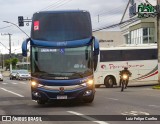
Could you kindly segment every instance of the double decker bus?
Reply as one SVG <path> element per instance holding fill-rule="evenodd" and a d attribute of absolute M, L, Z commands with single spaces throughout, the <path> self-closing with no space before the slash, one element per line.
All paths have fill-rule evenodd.
<path fill-rule="evenodd" d="M 27 44 L 30 40 L 31 57 L 30 55 L 31 65 L 31 89 L 32 99 L 37 101 L 38 104 L 44 104 L 49 101 L 54 100 L 70 100 L 75 99 L 82 100 L 85 102 L 91 103 L 94 99 L 95 94 L 94 81 L 94 70 L 96 70 L 99 51 L 99 44 L 97 39 L 92 36 L 92 29 L 90 16 L 89 12 L 81 10 L 77 10 L 73 11 L 45 11 L 37 12 L 33 15 L 32 22 L 31 33 L 31 37 L 25 40 L 22 45 L 22 52 L 23 56 L 27 56 Z"/>
<path fill-rule="evenodd" d="M 125 68 L 123 67 L 128 67 L 129 71 L 133 74 L 132 75 L 129 80 L 130 80 L 128 85 L 132 86 L 137 85 L 148 85 L 157 84 L 158 76 L 158 52 L 157 45 L 155 44 L 151 44 L 149 45 L 135 45 L 116 47 L 104 48 L 100 48 L 100 54 L 98 58 L 98 62 L 97 69 L 95 73 L 95 85 L 96 87 L 100 87 L 100 85 L 104 85 L 109 88 L 109 87 L 113 87 L 115 85 L 119 85 L 120 76 L 119 75 L 119 71 L 123 70 Z"/>

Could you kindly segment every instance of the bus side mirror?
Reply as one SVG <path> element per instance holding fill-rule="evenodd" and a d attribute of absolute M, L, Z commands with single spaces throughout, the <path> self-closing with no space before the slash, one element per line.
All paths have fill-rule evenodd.
<path fill-rule="evenodd" d="M 99 43 L 98 39 L 94 38 L 94 56 L 98 56 L 99 54 Z"/>
<path fill-rule="evenodd" d="M 94 51 L 93 56 L 94 54 L 93 58 L 94 64 L 94 72 L 96 70 L 98 62 L 99 48 L 99 43 L 98 39 L 94 38 Z"/>
<path fill-rule="evenodd" d="M 26 57 L 27 55 L 27 45 L 30 40 L 30 38 L 27 38 L 27 39 L 23 41 L 22 46 L 22 55 Z"/>

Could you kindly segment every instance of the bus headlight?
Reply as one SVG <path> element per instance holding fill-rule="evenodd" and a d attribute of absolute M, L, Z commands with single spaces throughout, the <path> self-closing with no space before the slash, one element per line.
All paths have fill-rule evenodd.
<path fill-rule="evenodd" d="M 89 86 L 93 85 L 93 80 L 91 79 L 87 81 L 87 83 Z"/>
<path fill-rule="evenodd" d="M 37 85 L 38 84 L 34 81 L 32 81 L 31 84 L 32 87 L 36 87 Z"/>
<path fill-rule="evenodd" d="M 45 85 L 40 84 L 35 81 L 32 81 L 31 84 L 32 87 L 41 87 Z"/>

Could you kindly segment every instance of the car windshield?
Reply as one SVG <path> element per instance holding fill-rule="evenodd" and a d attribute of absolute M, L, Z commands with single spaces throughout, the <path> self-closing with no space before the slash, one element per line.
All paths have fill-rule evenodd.
<path fill-rule="evenodd" d="M 11 74 L 12 73 L 17 73 L 19 71 L 17 70 L 12 70 Z"/>
<path fill-rule="evenodd" d="M 85 47 L 73 48 L 64 48 L 58 49 L 48 48 L 36 47 L 32 47 L 32 76 L 48 79 L 69 79 L 80 78 L 94 74 L 93 73 L 92 65 L 93 67 L 92 60 L 92 53 L 91 51 L 92 47 L 90 46 L 83 46 Z"/>
<path fill-rule="evenodd" d="M 21 74 L 29 74 L 29 72 L 25 70 L 19 70 L 18 72 Z"/>

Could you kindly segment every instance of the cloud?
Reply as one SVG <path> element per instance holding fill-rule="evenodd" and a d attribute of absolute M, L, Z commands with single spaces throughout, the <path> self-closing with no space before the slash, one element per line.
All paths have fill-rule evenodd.
<path fill-rule="evenodd" d="M 128 1 L 129 0 L 52 0 L 54 1 L 48 0 L 26 0 L 28 1 L 22 0 L 0 0 L 0 6 L 1 4 L 0 11 L 0 28 L 3 27 L 10 25 L 3 22 L 1 21 L 9 21 L 17 24 L 18 22 L 18 16 L 24 16 L 24 18 L 29 17 L 27 18 L 32 18 L 33 13 L 34 13 L 45 8 L 50 8 L 47 10 L 59 10 L 78 9 L 87 10 L 90 12 L 92 19 L 92 27 L 94 28 L 103 26 L 118 22 L 120 21 L 122 15 Z M 18 43 L 20 44 L 26 37 L 17 27 L 13 26 L 9 27 L 11 28 L 0 29 L 0 33 L 9 33 L 13 34 L 12 37 L 12 41 L 13 43 L 18 45 Z M 5 37 L 0 35 L 0 42 L 3 42 L 7 47 L 8 45 L 8 38 L 6 35 Z M 30 26 L 26 26 L 21 28 L 24 30 L 27 34 L 30 34 Z M 98 13 L 99 15 L 100 22 L 96 21 L 98 20 Z"/>

